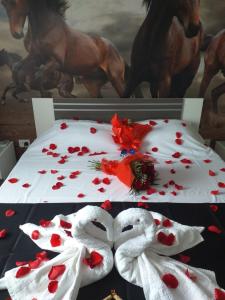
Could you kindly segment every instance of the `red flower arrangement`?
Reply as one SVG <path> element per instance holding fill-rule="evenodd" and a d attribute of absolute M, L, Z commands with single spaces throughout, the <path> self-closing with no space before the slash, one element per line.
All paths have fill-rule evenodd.
<path fill-rule="evenodd" d="M 128 150 L 128 151 L 132 149 L 136 151 L 140 150 L 141 144 L 141 143 L 146 134 L 150 132 L 152 130 L 152 126 L 148 124 L 144 125 L 136 123 L 131 123 L 128 119 L 120 120 L 117 114 L 115 114 L 112 119 L 111 122 L 112 126 L 112 130 L 114 135 L 112 136 L 115 143 L 120 145 L 120 149 L 123 150 Z"/>
<path fill-rule="evenodd" d="M 109 175 L 113 175 L 117 177 L 120 181 L 130 188 L 132 192 L 136 194 L 140 192 L 148 189 L 154 184 L 156 177 L 156 173 L 154 165 L 155 161 L 152 157 L 138 153 L 131 156 L 126 157 L 120 161 L 115 160 L 111 161 L 104 159 L 101 162 L 97 161 L 92 161 L 92 166 L 96 170 L 100 170 Z"/>

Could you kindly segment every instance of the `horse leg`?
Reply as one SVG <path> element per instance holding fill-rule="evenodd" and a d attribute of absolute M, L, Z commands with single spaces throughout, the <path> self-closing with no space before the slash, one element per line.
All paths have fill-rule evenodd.
<path fill-rule="evenodd" d="M 157 98 L 168 98 L 170 94 L 171 88 L 171 77 L 172 76 L 168 75 L 166 76 L 158 83 L 158 87 Z"/>
<path fill-rule="evenodd" d="M 101 93 L 101 89 L 102 87 L 105 83 L 105 81 L 101 80 L 82 79 L 82 82 L 88 91 L 91 97 L 96 98 L 101 98 L 103 97 Z"/>
<path fill-rule="evenodd" d="M 59 95 L 64 98 L 76 98 L 76 96 L 72 94 L 72 92 L 74 88 L 74 83 L 73 76 L 68 74 L 62 73 L 57 87 L 58 89 Z"/>
<path fill-rule="evenodd" d="M 218 113 L 218 101 L 221 95 L 223 95 L 225 92 L 225 83 L 223 83 L 217 87 L 215 89 L 214 88 L 212 92 L 212 96 L 213 108 L 215 113 Z"/>
<path fill-rule="evenodd" d="M 5 105 L 4 104 L 6 103 L 6 99 L 7 93 L 11 90 L 16 88 L 15 84 L 13 83 L 12 83 L 6 87 L 1 97 L 1 104 Z"/>

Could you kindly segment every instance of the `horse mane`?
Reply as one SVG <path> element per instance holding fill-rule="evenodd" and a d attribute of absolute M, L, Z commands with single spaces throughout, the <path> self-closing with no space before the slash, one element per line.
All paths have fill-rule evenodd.
<path fill-rule="evenodd" d="M 65 13 L 66 11 L 69 7 L 68 1 L 66 0 L 46 0 L 46 3 L 49 9 L 53 11 L 63 17 L 65 17 Z"/>

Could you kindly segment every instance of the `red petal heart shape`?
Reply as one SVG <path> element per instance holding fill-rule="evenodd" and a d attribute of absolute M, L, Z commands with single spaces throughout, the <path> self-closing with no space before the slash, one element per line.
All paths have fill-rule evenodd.
<path fill-rule="evenodd" d="M 157 236 L 158 242 L 159 242 L 164 245 L 168 246 L 172 246 L 173 245 L 175 241 L 175 237 L 174 234 L 170 233 L 172 234 L 167 235 L 163 232 L 159 232 Z"/>
<path fill-rule="evenodd" d="M 60 235 L 56 234 L 52 234 L 50 241 L 52 247 L 57 247 L 61 245 L 61 239 Z"/>

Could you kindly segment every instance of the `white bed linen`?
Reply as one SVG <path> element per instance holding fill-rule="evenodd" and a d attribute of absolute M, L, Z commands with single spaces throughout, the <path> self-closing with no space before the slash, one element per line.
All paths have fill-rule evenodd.
<path fill-rule="evenodd" d="M 157 120 L 157 124 L 144 140 L 142 152 L 148 151 L 159 162 L 156 166 L 158 173 L 158 179 L 156 188 L 158 192 L 151 195 L 143 193 L 138 196 L 133 196 L 129 193 L 129 189 L 116 178 L 90 168 L 90 160 L 100 160 L 104 157 L 108 159 L 121 159 L 118 146 L 113 143 L 110 125 L 86 121 L 67 121 L 68 128 L 61 130 L 60 125 L 63 121 L 57 121 L 53 128 L 36 140 L 24 154 L 0 189 L 0 203 L 49 203 L 84 202 L 125 201 L 161 202 L 182 203 L 217 203 L 225 201 L 225 188 L 219 187 L 219 183 L 225 183 L 225 172 L 221 171 L 225 166 L 225 162 L 211 149 L 203 145 L 199 136 L 187 127 L 182 126 L 181 121 L 171 121 L 167 122 Z M 84 146 L 89 148 L 91 153 L 104 151 L 108 154 L 89 157 L 89 153 L 82 156 L 67 153 L 68 146 Z M 59 164 L 60 157 L 53 158 L 41 152 L 43 148 L 48 147 L 52 143 L 57 144 L 57 149 L 53 151 L 69 157 L 66 163 Z M 112 182 L 108 185 L 103 183 L 96 185 L 91 182 L 97 177 L 101 179 L 108 177 Z M 56 191 L 52 189 L 60 176 L 66 176 L 61 182 L 65 185 Z M 181 132 L 183 144 L 178 146 L 175 142 L 177 132 Z M 168 188 L 163 186 L 172 180 L 185 189 L 179 190 L 169 183 Z M 70 179 L 69 175 L 76 170 L 82 173 L 74 179 Z M 178 151 L 182 154 L 180 158 L 173 158 L 172 154 Z M 191 160 L 192 164 L 185 164 L 181 163 L 182 158 Z M 17 178 L 19 182 L 12 184 L 7 180 L 11 178 Z M 89 132 L 91 127 L 96 128 L 97 132 L 93 134 Z M 209 170 L 215 171 L 216 176 L 209 176 Z M 219 195 L 213 195 L 210 191 L 218 191 Z M 158 152 L 152 152 L 152 149 L 158 147 Z M 41 170 L 46 170 L 46 174 L 39 174 Z M 57 174 L 52 174 L 50 170 L 57 170 Z M 173 160 L 172 165 L 165 162 L 169 160 Z M 23 187 L 24 184 L 30 184 L 28 188 Z M 104 192 L 100 192 L 99 188 L 104 188 Z M 170 173 L 173 168 L 175 174 Z M 143 195 L 149 199 L 142 199 Z M 171 194 L 175 191 L 177 195 Z M 148 123 L 147 120 L 141 123 Z M 187 165 L 191 167 L 186 169 Z"/>

